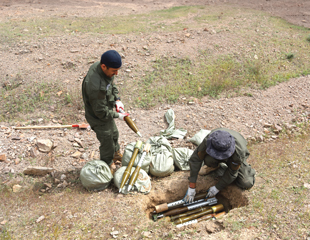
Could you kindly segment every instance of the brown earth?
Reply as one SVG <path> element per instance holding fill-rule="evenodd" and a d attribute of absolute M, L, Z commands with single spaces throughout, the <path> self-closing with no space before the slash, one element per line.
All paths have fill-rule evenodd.
<path fill-rule="evenodd" d="M 62 0 L 49 1 L 47 0 L 3 0 L 0 6 L 2 11 L 18 10 L 22 12 L 17 15 L 30 16 L 35 12 L 37 14 L 42 10 L 60 13 L 61 12 L 66 12 L 69 14 L 87 14 L 90 10 L 92 14 L 109 15 L 120 15 L 134 12 L 137 13 L 144 13 L 149 11 L 177 6 L 188 5 L 232 5 L 265 11 L 282 18 L 294 24 L 310 28 L 310 2 L 306 0 L 255 0 L 242 1 L 244 0 L 194 0 L 190 1 L 186 0 L 174 0 L 169 2 L 161 0 L 154 1 L 150 0 L 128 0 L 121 1 L 117 0 L 112 2 L 111 1 L 77 0 L 78 1 Z"/>
<path fill-rule="evenodd" d="M 310 108 L 309 96 L 310 88 L 310 77 L 306 76 L 280 84 L 267 90 L 246 90 L 252 95 L 232 98 L 211 99 L 206 97 L 199 101 L 192 98 L 193 104 L 163 105 L 149 110 L 137 109 L 130 109 L 131 116 L 139 127 L 145 141 L 167 127 L 164 117 L 165 112 L 170 108 L 174 110 L 176 117 L 176 128 L 183 128 L 189 131 L 185 140 L 171 140 L 172 147 L 183 146 L 194 149 L 196 147 L 186 141 L 201 129 L 211 129 L 223 126 L 239 131 L 249 140 L 272 141 L 278 136 L 270 134 L 270 126 L 285 128 L 292 128 L 293 123 L 307 121 Z M 93 16 L 124 15 L 134 13 L 140 13 L 182 5 L 204 5 L 217 6 L 230 5 L 266 11 L 301 26 L 310 27 L 310 1 L 254 0 L 245 1 L 241 0 L 207 1 L 198 0 L 188 1 L 164 1 L 138 0 L 106 2 L 102 1 L 69 1 L 61 0 L 51 1 L 43 0 L 39 1 L 27 0 L 5 0 L 0 3 L 0 20 L 18 18 L 37 18 L 45 16 Z M 60 36 L 54 39 L 48 39 L 44 42 L 21 43 L 10 48 L 2 45 L 0 53 L 0 71 L 3 75 L 14 76 L 22 71 L 25 82 L 43 78 L 49 81 L 56 78 L 68 82 L 68 89 L 72 85 L 79 86 L 83 75 L 87 72 L 89 58 L 96 60 L 104 50 L 109 48 L 111 42 L 116 42 L 116 49 L 124 45 L 125 39 L 121 37 L 109 36 L 106 40 L 83 38 L 64 38 Z M 20 172 L 29 165 L 49 166 L 65 173 L 69 169 L 80 168 L 89 160 L 98 158 L 98 149 L 99 145 L 93 132 L 86 130 L 15 130 L 7 123 L 1 123 L 0 137 L 1 141 L 0 152 L 6 154 L 6 161 L 0 162 L 0 173 L 4 176 L 9 173 L 15 174 Z M 154 190 L 147 196 L 142 196 L 137 204 L 141 204 L 141 208 L 147 211 L 155 204 L 178 199 L 186 192 L 188 172 L 177 172 L 164 179 L 154 181 Z M 184 56 L 195 45 L 204 44 L 199 35 L 194 39 L 188 41 L 186 47 L 175 45 L 173 50 L 168 43 L 153 40 L 153 48 L 160 50 L 161 54 L 177 54 L 182 48 Z M 232 186 L 222 191 L 222 197 L 227 198 L 232 208 L 247 204 L 246 194 Z M 35 141 L 40 138 L 46 138 L 51 139 L 56 147 L 53 151 L 47 154 L 35 152 L 33 160 L 28 161 L 23 160 L 30 157 L 31 150 L 35 149 Z M 126 124 L 117 120 L 120 136 L 121 151 L 129 143 L 137 140 L 136 135 L 129 130 Z M 125 53 L 125 66 L 131 66 L 148 64 L 154 56 L 150 57 L 147 61 L 136 52 L 130 50 Z M 164 36 L 151 36 L 146 33 L 139 36 L 126 36 L 134 40 L 130 48 L 142 48 L 147 39 L 164 38 Z M 205 190 L 215 182 L 211 178 L 198 177 L 199 192 Z M 77 66 L 75 70 L 63 71 L 63 63 L 75 62 Z M 129 74 L 123 73 L 117 78 L 119 83 L 129 78 Z M 83 148 L 74 145 L 75 138 L 80 139 L 83 144 Z M 79 158 L 70 157 L 75 151 L 80 151 L 83 155 Z M 42 125 L 47 125 L 60 123 L 55 116 L 55 122 L 43 122 Z M 82 111 L 78 116 L 81 122 L 85 121 Z M 170 39 L 178 38 L 178 33 L 169 35 Z M 25 54 L 20 53 L 26 49 L 32 50 Z M 33 115 L 31 119 L 38 122 L 37 116 Z M 217 36 L 213 36 L 212 41 L 218 41 Z M 264 139 L 264 134 L 271 135 Z M 78 52 L 69 50 L 78 49 Z"/>

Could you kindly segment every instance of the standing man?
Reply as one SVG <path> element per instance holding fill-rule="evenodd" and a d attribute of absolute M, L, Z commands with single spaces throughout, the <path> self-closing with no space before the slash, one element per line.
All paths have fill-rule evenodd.
<path fill-rule="evenodd" d="M 92 129 L 95 133 L 100 143 L 100 159 L 104 161 L 109 165 L 112 172 L 113 168 L 112 163 L 123 158 L 120 152 L 120 147 L 118 142 L 119 134 L 114 118 L 118 118 L 122 120 L 130 114 L 124 112 L 124 106 L 118 95 L 119 91 L 114 84 L 114 75 L 117 75 L 122 64 L 121 57 L 117 51 L 113 50 L 109 50 L 102 54 L 100 62 L 97 62 L 92 65 L 83 81 L 82 88 L 82 92 L 85 109 L 85 116 Z M 112 111 L 115 105 L 117 111 Z M 122 109 L 122 114 L 119 110 Z"/>
<path fill-rule="evenodd" d="M 243 189 L 249 189 L 255 184 L 255 171 L 246 161 L 250 154 L 247 148 L 247 142 L 241 134 L 233 130 L 225 128 L 219 128 L 213 130 L 208 134 L 200 145 L 196 149 L 189 160 L 190 168 L 189 187 L 184 198 L 185 202 L 193 202 L 196 192 L 195 190 L 198 173 L 202 175 L 212 171 L 216 171 L 217 176 L 221 177 L 215 186 L 209 188 L 206 198 L 213 197 L 225 187 L 234 182 L 239 187 Z M 205 165 L 201 168 L 203 161 Z"/>

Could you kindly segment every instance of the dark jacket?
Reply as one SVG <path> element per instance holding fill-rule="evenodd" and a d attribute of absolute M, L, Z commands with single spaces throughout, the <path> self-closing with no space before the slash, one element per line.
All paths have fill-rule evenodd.
<path fill-rule="evenodd" d="M 115 105 L 115 101 L 117 100 L 119 91 L 113 83 L 114 77 L 110 78 L 105 75 L 100 66 L 100 62 L 95 62 L 90 68 L 86 76 L 83 81 L 82 87 L 82 91 L 83 99 L 85 106 L 85 117 L 92 128 L 99 125 L 104 125 L 105 122 L 110 121 L 114 118 L 118 118 L 119 114 L 112 109 Z"/>

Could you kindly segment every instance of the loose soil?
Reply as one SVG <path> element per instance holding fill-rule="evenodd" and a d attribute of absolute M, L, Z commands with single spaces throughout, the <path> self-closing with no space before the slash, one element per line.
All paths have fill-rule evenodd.
<path fill-rule="evenodd" d="M 218 99 L 206 97 L 200 100 L 192 98 L 190 104 L 186 102 L 173 105 L 164 105 L 148 110 L 131 108 L 129 112 L 139 128 L 145 141 L 167 127 L 164 117 L 165 112 L 170 108 L 174 110 L 176 118 L 176 128 L 185 128 L 188 132 L 186 138 L 182 140 L 171 140 L 172 147 L 187 147 L 195 150 L 194 145 L 187 140 L 201 129 L 213 129 L 219 127 L 227 127 L 240 132 L 250 141 L 272 141 L 278 137 L 270 131 L 270 127 L 290 128 L 294 123 L 308 121 L 310 108 L 309 94 L 310 90 L 310 76 L 304 76 L 278 85 L 265 90 L 244 89 L 245 96 L 227 98 L 228 92 Z M 265 11 L 295 24 L 310 28 L 310 1 L 269 0 L 248 0 L 204 1 L 200 0 L 150 1 L 137 0 L 108 2 L 88 0 L 83 1 L 11 0 L 5 0 L 0 3 L 0 20 L 19 18 L 24 19 L 51 16 L 97 16 L 124 15 L 134 13 L 141 13 L 183 5 L 237 6 Z M 5 153 L 7 157 L 6 161 L 0 162 L 0 171 L 3 182 L 11 183 L 6 181 L 8 174 L 14 174 L 21 173 L 27 166 L 32 165 L 52 167 L 59 172 L 65 172 L 79 170 L 86 162 L 92 159 L 98 159 L 99 155 L 98 149 L 99 145 L 94 133 L 88 130 L 64 130 L 60 129 L 32 130 L 14 130 L 9 123 L 1 123 L 0 139 L 1 139 L 0 153 Z M 64 38 L 60 37 L 53 39 L 49 38 L 44 42 L 39 42 L 37 48 L 31 43 L 21 43 L 11 47 L 2 46 L 0 52 L 0 70 L 3 75 L 14 77 L 21 72 L 25 82 L 35 79 L 61 79 L 70 86 L 79 86 L 89 66 L 89 59 L 97 60 L 100 55 L 104 50 L 109 48 L 112 42 L 117 42 L 116 48 L 121 48 L 125 40 L 111 36 L 104 40 L 83 38 Z M 137 204 L 148 213 L 155 204 L 177 200 L 183 197 L 187 187 L 188 172 L 177 171 L 170 176 L 162 179 L 152 178 L 153 189 L 148 196 L 136 196 Z M 227 210 L 249 204 L 245 193 L 233 185 L 223 190 L 219 196 L 225 204 Z M 120 142 L 122 152 L 128 143 L 136 141 L 137 137 L 124 122 L 116 120 L 120 135 Z M 34 152 L 35 158 L 30 158 L 31 150 L 35 149 L 35 139 L 52 139 L 55 148 L 49 153 Z M 139 65 L 148 64 L 155 56 L 146 60 L 135 51 L 126 52 L 125 65 Z M 153 43 L 155 48 L 162 54 L 176 54 L 180 51 L 181 45 L 172 50 L 168 43 L 159 41 Z M 197 191 L 205 191 L 217 181 L 212 178 L 199 176 Z M 144 39 L 154 39 L 159 36 L 151 36 L 147 34 L 142 34 L 138 37 L 141 41 L 132 42 L 131 48 L 142 48 Z M 204 43 L 198 35 L 193 41 L 182 45 L 184 56 L 190 51 L 193 44 Z M 65 63 L 76 63 L 76 69 L 67 71 L 64 67 Z M 61 124 L 55 115 L 55 121 L 47 122 L 41 121 L 41 125 Z M 82 155 L 78 158 L 70 157 L 75 151 L 80 151 Z M 123 74 L 118 79 L 118 83 L 130 76 Z M 83 145 L 82 147 L 75 144 L 75 138 L 80 139 Z M 81 111 L 78 116 L 81 122 L 86 122 Z M 168 35 L 172 38 L 178 38 L 177 33 Z M 34 113 L 32 120 L 39 122 Z M 221 40 L 213 35 L 213 41 Z M 31 51 L 23 52 L 26 48 Z M 128 37 L 137 39 L 137 36 Z M 118 191 L 112 186 L 113 191 Z M 208 228 L 212 228 L 212 222 Z"/>

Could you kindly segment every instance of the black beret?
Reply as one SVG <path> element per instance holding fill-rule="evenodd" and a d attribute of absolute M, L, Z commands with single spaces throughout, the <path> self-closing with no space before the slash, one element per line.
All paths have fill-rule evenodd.
<path fill-rule="evenodd" d="M 122 64 L 121 57 L 119 53 L 117 51 L 113 50 L 109 50 L 102 54 L 100 63 L 106 65 L 107 67 L 116 68 L 120 68 Z"/>

